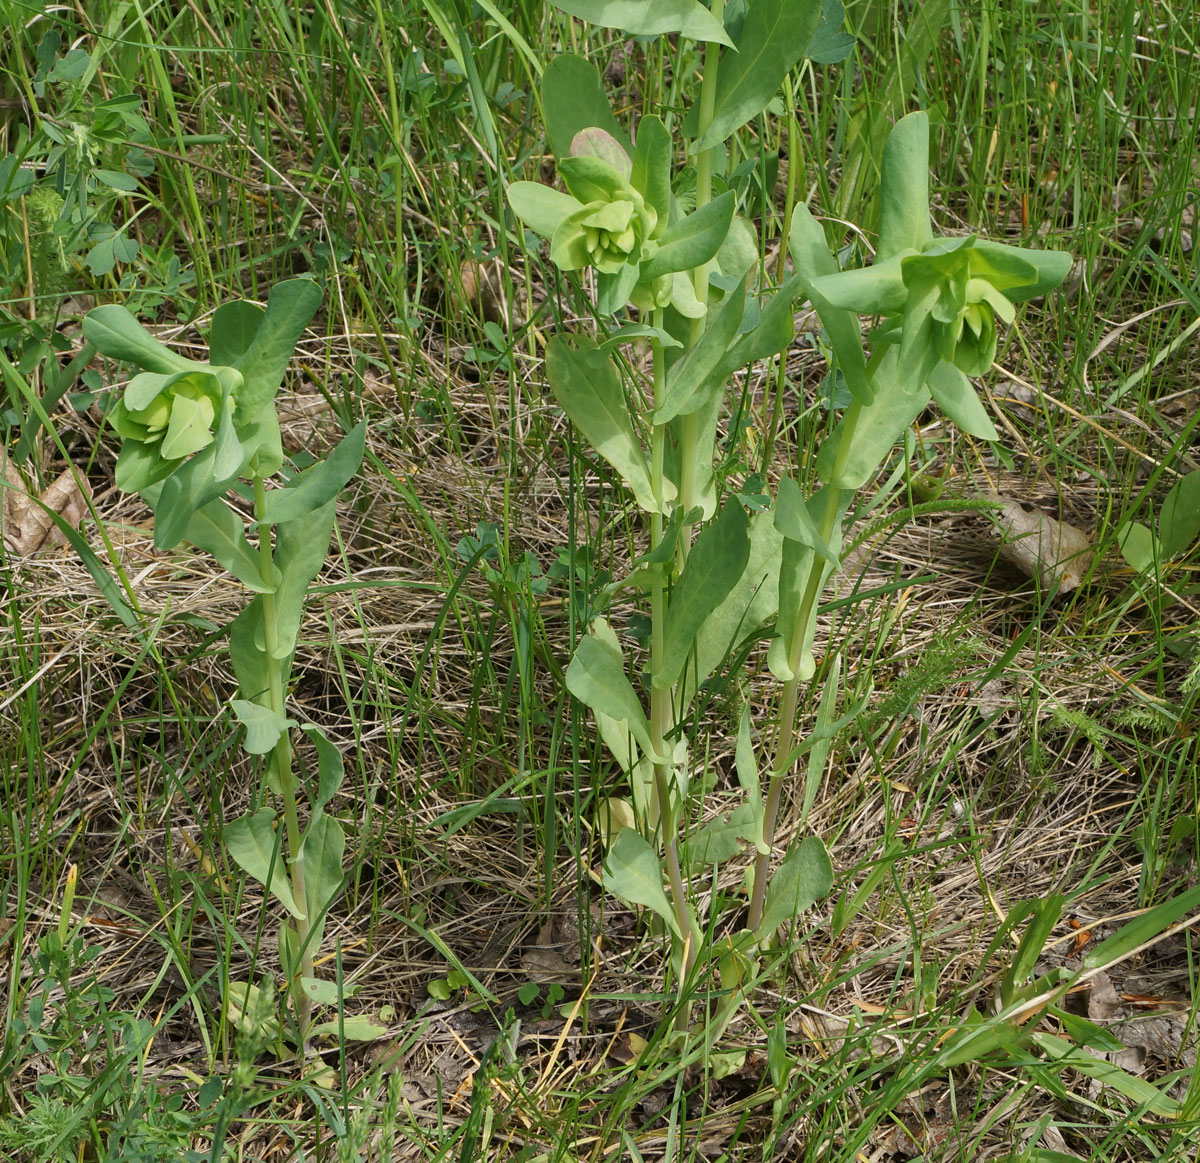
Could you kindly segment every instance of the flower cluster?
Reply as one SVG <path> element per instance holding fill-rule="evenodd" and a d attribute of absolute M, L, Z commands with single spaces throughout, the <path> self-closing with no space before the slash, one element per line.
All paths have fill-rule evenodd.
<path fill-rule="evenodd" d="M 515 182 L 506 192 L 512 209 L 526 226 L 550 241 L 550 259 L 562 270 L 596 269 L 598 306 L 603 313 L 613 313 L 630 301 L 642 311 L 673 305 L 688 316 L 704 312 L 691 293 L 689 280 L 681 274 L 696 255 L 672 261 L 663 256 L 663 248 L 672 241 L 670 171 L 672 153 L 668 133 L 659 118 L 647 117 L 642 120 L 633 156 L 608 132 L 595 126 L 578 132 L 572 140 L 570 154 L 557 160 L 565 192 L 534 182 Z M 714 253 L 725 233 L 718 224 L 710 250 Z"/>
<path fill-rule="evenodd" d="M 123 442 L 116 469 L 116 484 L 125 491 L 139 491 L 168 477 L 185 459 L 213 444 L 223 418 L 231 423 L 241 376 L 234 369 L 198 367 L 170 375 L 146 371 L 133 377 L 111 415 L 111 423 Z"/>
<path fill-rule="evenodd" d="M 998 319 L 1010 324 L 1015 316 L 1014 304 L 1039 296 L 1060 284 L 1071 263 L 1066 252 L 1024 249 L 977 238 L 934 238 L 928 212 L 928 121 L 925 113 L 910 114 L 897 125 L 885 148 L 881 197 L 883 209 L 876 263 L 867 268 L 824 275 L 811 280 L 814 301 L 860 314 L 882 317 L 876 338 L 900 344 L 898 364 L 911 392 L 920 391 L 936 372 L 943 384 L 950 375 L 980 376 L 986 373 L 996 356 Z"/>

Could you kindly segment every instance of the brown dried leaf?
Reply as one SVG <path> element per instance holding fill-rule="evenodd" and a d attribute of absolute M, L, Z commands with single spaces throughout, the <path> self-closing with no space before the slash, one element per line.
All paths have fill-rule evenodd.
<path fill-rule="evenodd" d="M 484 320 L 496 323 L 507 323 L 509 313 L 504 288 L 502 263 L 498 257 L 480 262 L 470 259 L 463 262 L 459 272 L 464 300 L 475 309 Z"/>
<path fill-rule="evenodd" d="M 15 556 L 22 557 L 32 556 L 48 546 L 65 544 L 66 540 L 53 521 L 49 513 L 54 512 L 76 529 L 87 511 L 91 492 L 85 479 L 72 469 L 65 470 L 36 499 L 29 490 L 18 468 L 12 463 L 4 449 L 0 448 L 0 492 L 4 496 L 0 511 L 0 530 L 5 548 Z"/>
<path fill-rule="evenodd" d="M 1002 536 L 1000 556 L 1047 589 L 1056 587 L 1064 593 L 1079 586 L 1091 562 L 1092 552 L 1087 536 L 1076 527 L 1060 522 L 1033 508 L 1027 508 L 1011 498 L 997 497 L 1003 507 L 995 517 Z"/>

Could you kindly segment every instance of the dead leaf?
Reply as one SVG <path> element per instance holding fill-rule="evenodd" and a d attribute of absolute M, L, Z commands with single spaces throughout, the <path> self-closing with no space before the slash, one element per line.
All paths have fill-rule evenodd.
<path fill-rule="evenodd" d="M 5 549 L 17 557 L 33 556 L 48 546 L 67 544 L 66 540 L 49 514 L 56 513 L 72 527 L 77 528 L 88 509 L 91 492 L 85 478 L 73 469 L 64 470 L 36 499 L 29 489 L 21 473 L 9 458 L 5 450 L 0 447 L 0 492 L 3 498 L 0 508 L 0 531 Z"/>
<path fill-rule="evenodd" d="M 1091 562 L 1092 552 L 1087 536 L 1074 526 L 1057 521 L 1038 510 L 1006 497 L 997 497 L 1003 508 L 995 516 L 1002 538 L 1000 556 L 1047 589 L 1056 588 L 1065 593 L 1078 587 Z"/>
<path fill-rule="evenodd" d="M 462 263 L 459 273 L 464 298 L 479 314 L 484 320 L 496 323 L 506 323 L 509 315 L 503 284 L 503 266 L 499 257 L 481 262 L 469 259 Z"/>

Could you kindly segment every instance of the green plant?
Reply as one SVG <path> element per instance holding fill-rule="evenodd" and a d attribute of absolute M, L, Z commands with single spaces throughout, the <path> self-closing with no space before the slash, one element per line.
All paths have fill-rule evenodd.
<path fill-rule="evenodd" d="M 521 222 L 550 242 L 550 259 L 565 271 L 594 269 L 596 313 L 605 320 L 632 307 L 638 314 L 602 340 L 557 334 L 547 347 L 546 374 L 558 402 L 593 449 L 616 471 L 649 521 L 649 546 L 628 577 L 608 588 L 610 599 L 627 590 L 649 598 L 648 709 L 629 675 L 622 645 L 608 618 L 593 619 L 565 675 L 568 690 L 593 711 L 599 733 L 631 782 L 631 802 L 609 799 L 604 885 L 615 894 L 656 914 L 670 934 L 682 1001 L 702 965 L 719 977 L 723 997 L 707 1036 L 719 1034 L 757 973 L 758 953 L 780 928 L 832 888 L 830 859 L 817 836 L 799 838 L 771 873 L 782 790 L 798 757 L 810 756 L 801 822 L 816 793 L 831 740 L 863 704 L 837 715 L 840 659 L 831 649 L 815 730 L 801 741 L 795 735 L 802 689 L 819 673 L 813 648 L 818 599 L 841 560 L 842 526 L 850 506 L 916 416 L 933 400 L 963 429 L 985 440 L 997 435 L 968 378 L 991 368 L 999 323 L 1013 322 L 1016 304 L 1052 290 L 1069 269 L 1065 252 L 1023 250 L 977 238 L 935 238 L 928 196 L 928 119 L 920 112 L 898 121 L 883 150 L 878 249 L 870 267 L 840 271 L 821 226 L 803 205 L 795 207 L 787 236 L 795 271 L 773 287 L 755 282 L 765 263 L 755 232 L 736 212 L 736 195 L 717 172 L 721 143 L 764 110 L 818 32 L 822 5 L 754 0 L 732 39 L 697 2 L 647 7 L 596 2 L 558 5 L 571 13 L 638 35 L 669 30 L 705 40 L 701 99 L 682 122 L 695 174 L 675 171 L 676 142 L 657 116 L 642 117 L 632 147 L 609 107 L 596 69 L 576 56 L 556 57 L 541 78 L 547 136 L 567 193 L 526 181 L 509 186 L 509 203 Z M 714 459 L 723 400 L 733 372 L 784 351 L 793 338 L 795 303 L 803 297 L 817 309 L 835 369 L 847 388 L 814 459 L 784 474 L 773 507 L 750 514 Z M 690 823 L 706 781 L 690 779 L 689 739 L 697 694 L 727 656 L 774 618 L 768 665 L 780 683 L 779 718 L 763 780 L 748 712 L 742 715 L 735 751 L 743 803 L 700 829 Z M 754 848 L 745 927 L 709 945 L 705 937 L 715 919 L 695 916 L 687 877 L 738 857 L 748 844 Z M 634 343 L 650 346 L 649 407 L 634 373 L 614 352 Z M 864 350 L 859 315 L 877 317 Z"/>
<path fill-rule="evenodd" d="M 299 278 L 273 287 L 265 309 L 245 300 L 227 303 L 214 312 L 207 363 L 184 358 L 155 340 L 123 306 L 97 306 L 84 320 L 84 333 L 99 352 L 142 368 L 129 382 L 109 417 L 123 443 L 117 465 L 117 485 L 140 494 L 154 510 L 156 546 L 169 550 L 184 541 L 209 553 L 256 595 L 228 627 L 230 654 L 239 689 L 230 707 L 245 730 L 243 747 L 251 756 L 266 756 L 266 786 L 282 803 L 282 829 L 275 809 L 265 805 L 224 826 L 223 839 L 231 858 L 269 890 L 290 916 L 280 927 L 279 952 L 295 1022 L 292 1034 L 301 1053 L 310 1035 L 336 1033 L 352 1037 L 374 1037 L 379 1028 L 365 1018 L 342 1018 L 313 1026 L 310 1021 L 313 1005 L 340 1005 L 344 993 L 313 973 L 328 911 L 342 889 L 345 833 L 327 808 L 345 775 L 341 754 L 314 724 L 301 727 L 316 749 L 318 771 L 306 827 L 300 824 L 300 784 L 293 767 L 292 732 L 297 723 L 287 715 L 287 688 L 307 591 L 327 557 L 338 495 L 360 467 L 366 426 L 361 421 L 324 459 L 268 488 L 285 467 L 275 399 L 295 346 L 322 299 L 318 284 Z M 269 988 L 230 982 L 227 999 L 237 1021 L 273 1029 L 274 1009 Z M 231 494 L 252 499 L 254 516 L 248 526 L 226 499 Z"/>
<path fill-rule="evenodd" d="M 1175 559 L 1182 557 L 1193 545 L 1200 533 L 1200 471 L 1193 471 L 1181 477 L 1168 492 L 1159 509 L 1153 529 L 1139 522 L 1128 520 L 1119 531 L 1120 551 L 1128 564 L 1147 580 L 1142 586 L 1144 593 L 1153 594 L 1154 586 L 1148 583 L 1157 581 L 1161 584 Z"/>
<path fill-rule="evenodd" d="M 66 23 L 56 25 L 38 21 L 29 27 L 43 30 L 36 44 L 19 42 L 11 56 L 10 80 L 15 82 L 23 101 L 36 115 L 33 129 L 21 126 L 11 150 L 0 162 L 0 285 L 28 285 L 29 298 L 48 297 L 65 288 L 80 255 L 93 277 L 103 277 L 138 258 L 140 246 L 130 227 L 148 203 L 140 183 L 156 169 L 154 159 L 144 147 L 151 143 L 151 131 L 142 111 L 142 100 L 135 92 L 97 93 L 99 65 L 108 47 L 100 40 L 93 51 L 67 44 L 78 31 Z M 140 194 L 143 206 L 123 222 L 130 196 Z"/>

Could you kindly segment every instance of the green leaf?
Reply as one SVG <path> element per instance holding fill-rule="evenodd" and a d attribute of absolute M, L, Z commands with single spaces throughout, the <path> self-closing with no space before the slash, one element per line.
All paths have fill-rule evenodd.
<path fill-rule="evenodd" d="M 918 111 L 901 118 L 892 129 L 884 147 L 881 174 L 881 213 L 876 264 L 908 250 L 921 250 L 934 240 L 930 220 L 928 185 L 929 157 L 929 122 L 927 113 Z"/>
<path fill-rule="evenodd" d="M 344 760 L 338 748 L 330 742 L 321 729 L 314 724 L 304 724 L 301 729 L 315 744 L 318 754 L 318 793 L 313 805 L 314 813 L 323 808 L 339 790 L 344 780 Z"/>
<path fill-rule="evenodd" d="M 666 330 L 641 323 L 626 323 L 610 332 L 605 340 L 597 347 L 597 351 L 607 354 L 615 348 L 638 338 L 655 338 L 666 348 L 682 348 L 683 344 Z"/>
<path fill-rule="evenodd" d="M 778 587 L 778 611 L 773 638 L 768 651 L 768 666 L 774 676 L 781 681 L 791 681 L 798 672 L 803 679 L 810 678 L 815 666 L 811 646 L 815 634 L 816 608 L 810 609 L 807 625 L 799 625 L 799 615 L 803 597 L 813 565 L 814 554 L 811 548 L 792 538 L 783 538 L 779 564 Z M 822 585 L 834 567 L 825 561 L 822 572 Z"/>
<path fill-rule="evenodd" d="M 267 696 L 269 688 L 268 670 L 265 649 L 260 645 L 263 639 L 262 622 L 262 597 L 255 597 L 232 621 L 229 628 L 231 661 L 238 684 L 239 697 L 252 701 L 259 701 Z"/>
<path fill-rule="evenodd" d="M 619 141 L 624 141 L 624 131 L 613 115 L 597 67 L 590 62 L 572 54 L 564 54 L 554 58 L 547 66 L 542 76 L 541 89 L 543 115 L 550 146 L 556 158 L 568 157 L 573 139 L 580 130 L 595 126 L 605 130 Z"/>
<path fill-rule="evenodd" d="M 216 455 L 215 446 L 211 444 L 182 464 L 164 481 L 153 506 L 155 517 L 155 547 L 161 550 L 173 549 L 185 537 L 189 523 L 196 512 L 226 492 L 233 479 L 218 480 L 214 474 Z"/>
<path fill-rule="evenodd" d="M 364 1015 L 354 1015 L 318 1023 L 311 1025 L 308 1032 L 311 1037 L 342 1037 L 349 1041 L 374 1041 L 386 1036 L 388 1032 L 387 1027 Z"/>
<path fill-rule="evenodd" d="M 289 658 L 294 651 L 309 587 L 321 569 L 327 556 L 335 518 L 335 502 L 331 501 L 307 517 L 285 522 L 277 526 L 274 562 L 280 574 L 280 582 L 275 594 L 276 616 L 277 656 L 282 659 Z"/>
<path fill-rule="evenodd" d="M 1078 1044 L 1103 1053 L 1118 1053 L 1127 1048 L 1107 1027 L 1060 1009 L 1054 1009 L 1054 1016 L 1070 1039 Z"/>
<path fill-rule="evenodd" d="M 1148 572 L 1153 569 L 1159 553 L 1155 536 L 1146 526 L 1136 522 L 1127 522 L 1119 531 L 1118 540 L 1122 556 L 1133 569 L 1139 572 Z"/>
<path fill-rule="evenodd" d="M 772 877 L 767 890 L 762 918 L 755 935 L 761 941 L 769 937 L 781 925 L 790 921 L 829 893 L 833 886 L 833 870 L 827 851 L 818 837 L 810 836 L 792 848 Z"/>
<path fill-rule="evenodd" d="M 566 674 L 566 685 L 570 693 L 590 708 L 627 725 L 630 733 L 648 755 L 655 757 L 646 714 L 626 673 L 621 655 L 600 638 L 590 633 L 580 640 Z M 665 762 L 664 756 L 658 762 Z"/>
<path fill-rule="evenodd" d="M 272 401 L 282 381 L 296 346 L 323 299 L 321 287 L 314 280 L 299 278 L 276 284 L 270 291 L 267 306 L 249 348 L 232 365 L 243 374 L 244 382 L 238 401 L 238 410 L 249 420 Z"/>
<path fill-rule="evenodd" d="M 179 355 L 152 337 L 127 309 L 118 305 L 104 305 L 95 308 L 84 318 L 83 327 L 84 337 L 104 355 L 131 363 L 145 370 L 165 374 L 176 374 L 205 366 Z"/>
<path fill-rule="evenodd" d="M 1158 535 L 1162 556 L 1168 558 L 1173 557 L 1190 547 L 1200 533 L 1200 471 L 1194 471 L 1184 476 L 1171 488 L 1161 507 L 1158 523 Z"/>
<path fill-rule="evenodd" d="M 1035 275 L 1034 281 L 1011 286 L 1003 290 L 1005 295 L 1012 303 L 1019 303 L 1048 294 L 1062 283 L 1071 268 L 1072 259 L 1068 251 L 1038 250 L 1015 247 L 982 239 L 975 242 L 974 249 L 978 254 L 995 256 L 997 261 L 1005 257 L 1019 260 L 1032 267 Z"/>
<path fill-rule="evenodd" d="M 743 803 L 726 815 L 720 815 L 693 833 L 689 838 L 686 850 L 687 863 L 698 869 L 726 862 L 740 855 L 747 844 L 762 844 L 763 820 L 762 805 L 758 804 L 758 811 L 752 803 Z"/>
<path fill-rule="evenodd" d="M 540 181 L 514 181 L 505 192 L 513 212 L 530 230 L 546 239 L 552 239 L 556 231 L 567 218 L 584 208 L 579 198 L 572 198 L 569 193 L 542 185 Z"/>
<path fill-rule="evenodd" d="M 1015 991 L 1029 980 L 1043 952 L 1046 943 L 1060 915 L 1066 897 L 1060 894 L 1051 894 L 1044 899 L 1017 906 L 1018 910 L 1029 908 L 1032 918 L 1023 935 L 1013 960 L 1000 985 L 999 995 L 1003 1005 L 1009 1005 Z"/>
<path fill-rule="evenodd" d="M 256 1039 L 276 1040 L 280 1035 L 280 1030 L 273 987 L 268 984 L 261 988 L 247 982 L 230 981 L 226 989 L 225 998 L 227 1020 L 241 1033 Z"/>
<path fill-rule="evenodd" d="M 770 296 L 761 310 L 757 324 L 739 338 L 729 353 L 729 372 L 784 351 L 791 344 L 795 334 L 795 300 L 803 291 L 802 281 L 794 274 L 784 281 Z"/>
<path fill-rule="evenodd" d="M 775 512 L 775 526 L 782 535 L 811 549 L 835 567 L 840 559 L 838 551 L 821 537 L 818 514 L 824 513 L 824 489 L 807 501 L 797 482 L 789 476 L 780 481 Z"/>
<path fill-rule="evenodd" d="M 726 597 L 743 574 L 750 552 L 748 516 L 739 501 L 732 497 L 727 500 L 719 517 L 701 532 L 689 554 L 686 565 L 674 588 L 665 619 L 662 668 L 652 676 L 653 688 L 663 690 L 674 684 L 687 663 L 701 626 Z"/>
<path fill-rule="evenodd" d="M 779 563 L 783 539 L 774 526 L 772 512 L 766 511 L 751 516 L 749 533 L 750 554 L 741 576 L 726 598 L 706 619 L 696 638 L 694 658 L 686 668 L 680 696 L 682 705 L 686 707 L 697 686 L 713 673 L 732 649 L 756 633 L 777 612 Z"/>
<path fill-rule="evenodd" d="M 750 717 L 750 705 L 748 702 L 743 706 L 735 748 L 735 765 L 739 784 L 745 792 L 750 802 L 761 802 L 761 793 L 759 772 L 752 739 Z"/>
<path fill-rule="evenodd" d="M 547 377 L 560 405 L 597 453 L 615 469 L 633 492 L 639 506 L 651 513 L 657 509 L 646 455 L 634 432 L 616 366 L 588 340 L 579 340 L 576 348 L 566 336 L 559 335 L 552 338 L 547 349 L 546 363 Z"/>
<path fill-rule="evenodd" d="M 821 0 L 756 0 L 749 8 L 736 45 L 737 54 L 723 54 L 718 75 L 713 120 L 695 143 L 692 151 L 699 152 L 717 145 L 765 109 L 775 95 L 789 71 L 803 58 L 817 28 L 822 8 Z"/>
<path fill-rule="evenodd" d="M 272 593 L 277 589 L 276 580 L 264 581 L 262 577 L 262 562 L 258 553 L 247 541 L 240 517 L 229 508 L 222 499 L 217 498 L 204 505 L 190 516 L 182 538 L 194 546 L 211 554 L 221 566 L 229 571 L 251 590 L 257 593 Z"/>
<path fill-rule="evenodd" d="M 723 369 L 727 350 L 737 333 L 746 303 L 746 291 L 744 283 L 728 295 L 698 341 L 672 365 L 668 374 L 662 405 L 653 413 L 654 424 L 664 424 L 680 415 L 686 415 L 699 409 L 709 391 L 724 391 L 723 376 L 716 375 Z"/>
<path fill-rule="evenodd" d="M 1136 1077 L 1107 1061 L 1098 1058 L 1065 1039 L 1047 1033 L 1033 1032 L 1032 1041 L 1048 1055 L 1050 1065 L 1060 1069 L 1065 1068 L 1073 1069 L 1118 1091 L 1152 1114 L 1168 1119 L 1179 1118 L 1181 1104 L 1144 1079 Z"/>
<path fill-rule="evenodd" d="M 335 499 L 359 470 L 364 452 L 366 420 L 359 422 L 339 443 L 326 458 L 293 477 L 283 489 L 274 490 L 267 494 L 263 520 L 266 524 L 275 524 L 304 519 Z"/>
<path fill-rule="evenodd" d="M 654 279 L 666 274 L 693 270 L 715 257 L 731 226 L 735 205 L 734 191 L 727 191 L 668 228 L 658 241 L 658 250 L 640 267 L 640 279 L 646 280 Z"/>
<path fill-rule="evenodd" d="M 891 315 L 904 310 L 909 298 L 909 291 L 904 279 L 903 259 L 912 255 L 902 254 L 864 268 L 839 271 L 813 278 L 810 283 L 810 292 L 814 292 L 833 307 L 863 315 Z"/>
<path fill-rule="evenodd" d="M 897 350 L 892 346 L 885 355 L 874 375 L 875 398 L 860 411 L 848 450 L 839 458 L 841 440 L 845 429 L 845 420 L 841 420 L 819 450 L 817 466 L 823 480 L 839 489 L 856 490 L 872 477 L 899 439 L 928 403 L 930 397 L 927 387 L 912 392 L 897 374 Z"/>
<path fill-rule="evenodd" d="M 605 889 L 626 902 L 648 908 L 660 917 L 675 937 L 682 940 L 678 922 L 663 888 L 663 876 L 657 855 L 648 843 L 633 829 L 624 828 L 614 843 L 604 864 L 602 878 Z"/>
<path fill-rule="evenodd" d="M 852 51 L 856 42 L 855 37 L 844 31 L 845 10 L 841 0 L 824 0 L 819 24 L 813 35 L 805 55 L 816 64 L 836 64 L 846 59 Z"/>
<path fill-rule="evenodd" d="M 834 306 L 812 286 L 817 277 L 838 274 L 838 262 L 830 251 L 820 223 L 810 214 L 808 206 L 800 204 L 792 214 L 792 227 L 787 243 L 798 276 L 821 321 L 852 396 L 861 403 L 870 403 L 875 394 L 866 375 L 866 361 L 863 355 L 863 333 L 855 313 Z"/>
<path fill-rule="evenodd" d="M 315 953 L 320 947 L 326 918 L 330 907 L 341 891 L 344 880 L 343 863 L 346 835 L 336 820 L 323 812 L 317 812 L 311 820 L 302 840 L 297 859 L 303 871 L 308 916 L 313 923 L 310 933 L 310 948 Z"/>
<path fill-rule="evenodd" d="M 982 1062 L 1001 1053 L 1010 1058 L 1026 1053 L 1027 1037 L 1025 1032 L 994 1016 L 987 1017 L 972 1009 L 942 1042 L 936 1056 L 937 1066 L 942 1069 L 973 1062 Z"/>
<path fill-rule="evenodd" d="M 245 699 L 232 699 L 231 705 L 236 717 L 246 728 L 245 750 L 252 755 L 266 754 L 272 751 L 284 733 L 297 724 L 284 715 L 269 708 Z"/>
<path fill-rule="evenodd" d="M 223 304 L 214 311 L 209 336 L 209 362 L 214 365 L 231 367 L 244 356 L 251 346 L 264 317 L 265 311 L 261 306 L 246 300 L 235 300 Z"/>
<path fill-rule="evenodd" d="M 677 33 L 697 41 L 709 41 L 725 45 L 732 44 L 720 21 L 697 0 L 552 0 L 554 6 L 569 14 L 598 26 L 617 29 L 633 36 L 652 36 Z"/>
<path fill-rule="evenodd" d="M 583 205 L 572 195 L 537 182 L 521 181 L 512 183 L 507 187 L 506 196 L 513 211 L 523 224 L 544 238 L 551 239 L 562 222 L 571 215 L 583 209 Z"/>
<path fill-rule="evenodd" d="M 267 888 L 295 918 L 303 919 L 304 915 L 297 906 L 284 867 L 284 859 L 279 847 L 279 837 L 274 826 L 276 817 L 272 810 L 265 807 L 224 825 L 222 836 L 230 855 L 245 872 Z"/>
<path fill-rule="evenodd" d="M 300 984 L 306 996 L 316 1004 L 333 1008 L 340 1007 L 343 1001 L 354 996 L 359 991 L 358 987 L 330 980 L 306 976 L 300 976 Z"/>
<path fill-rule="evenodd" d="M 655 115 L 647 115 L 639 123 L 630 179 L 630 185 L 642 194 L 648 206 L 654 209 L 658 220 L 655 235 L 665 229 L 669 220 L 671 195 L 671 167 L 674 151 L 671 136 L 661 119 Z"/>
<path fill-rule="evenodd" d="M 968 379 L 958 367 L 943 360 L 938 363 L 928 377 L 927 383 L 934 400 L 952 421 L 963 431 L 985 440 L 998 440 L 999 435 L 991 419 Z"/>
<path fill-rule="evenodd" d="M 1121 927 L 1117 932 L 1094 946 L 1082 961 L 1084 970 L 1107 967 L 1146 942 L 1158 936 L 1193 910 L 1200 907 L 1200 887 L 1196 887 L 1152 909 Z"/>

